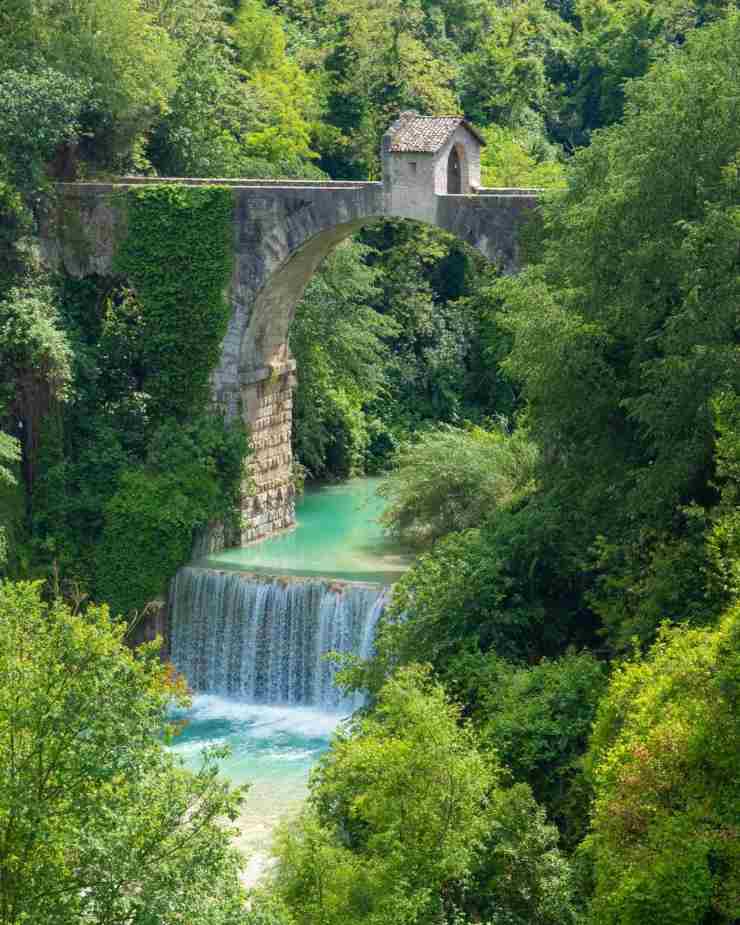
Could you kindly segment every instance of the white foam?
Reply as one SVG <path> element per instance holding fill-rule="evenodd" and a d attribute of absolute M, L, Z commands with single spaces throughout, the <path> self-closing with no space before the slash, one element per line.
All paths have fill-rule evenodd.
<path fill-rule="evenodd" d="M 261 705 L 215 695 L 198 695 L 193 698 L 191 707 L 184 716 L 189 720 L 195 722 L 202 722 L 212 720 L 224 720 L 244 724 L 241 734 L 262 738 L 271 736 L 280 732 L 311 738 L 329 739 L 344 717 L 340 714 L 293 706 Z M 200 747 L 204 744 L 201 740 Z"/>

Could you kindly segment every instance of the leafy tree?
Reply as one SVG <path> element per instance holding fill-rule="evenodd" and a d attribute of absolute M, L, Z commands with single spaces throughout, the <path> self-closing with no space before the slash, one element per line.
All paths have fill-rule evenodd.
<path fill-rule="evenodd" d="M 463 655 L 453 660 L 445 670 L 446 683 L 464 699 L 485 749 L 494 751 L 516 780 L 529 784 L 536 800 L 558 824 L 568 846 L 573 848 L 584 835 L 588 820 L 588 797 L 581 766 L 599 701 L 604 691 L 607 678 L 606 665 L 586 651 L 527 666 L 513 665 L 494 655 Z"/>
<path fill-rule="evenodd" d="M 234 37 L 240 63 L 249 75 L 249 86 L 255 100 L 254 123 L 244 139 L 246 154 L 272 162 L 285 162 L 309 160 L 317 156 L 311 147 L 311 122 L 319 114 L 314 83 L 295 61 L 286 54 L 286 36 L 281 18 L 259 0 L 245 0 L 240 4 L 234 23 Z"/>
<path fill-rule="evenodd" d="M 735 765 L 740 743 L 738 700 L 740 688 L 740 611 L 735 605 L 715 629 L 664 628 L 646 658 L 627 662 L 614 673 L 606 696 L 601 703 L 588 758 L 588 766 L 595 792 L 591 834 L 582 850 L 592 863 L 594 890 L 589 922 L 631 924 L 647 920 L 686 925 L 711 921 L 720 925 L 734 923 L 740 913 L 740 859 L 736 837 L 740 795 Z"/>
<path fill-rule="evenodd" d="M 546 821 L 545 811 L 535 801 L 529 788 L 522 783 L 497 791 L 493 795 L 490 810 L 491 826 L 479 866 L 474 873 L 470 893 L 469 905 L 491 925 L 576 925 L 578 916 L 573 897 L 573 883 L 569 864 L 559 849 L 557 829 Z"/>
<path fill-rule="evenodd" d="M 199 773 L 186 772 L 165 746 L 163 735 L 171 733 L 165 713 L 173 697 L 183 701 L 183 689 L 159 660 L 154 644 L 133 653 L 122 644 L 125 625 L 112 623 L 106 607 L 91 607 L 81 616 L 60 601 L 44 603 L 38 583 L 0 583 L 0 842 L 0 921 L 6 925 L 22 922 L 101 923 L 127 922 L 172 925 L 184 919 L 218 925 L 243 923 L 243 899 L 238 880 L 239 858 L 229 844 L 230 830 L 218 821 L 235 818 L 241 795 L 219 780 L 214 760 L 207 756 Z"/>
<path fill-rule="evenodd" d="M 290 346 L 298 365 L 298 381 L 294 409 L 294 446 L 300 462 L 314 478 L 326 475 L 345 476 L 363 471 L 373 422 L 364 407 L 385 392 L 385 370 L 388 360 L 388 349 L 384 340 L 396 333 L 393 321 L 370 307 L 377 296 L 377 271 L 366 264 L 369 248 L 353 240 L 339 247 L 325 262 L 307 288 L 290 331 Z"/>
<path fill-rule="evenodd" d="M 542 145 L 541 136 L 532 137 L 531 133 L 516 131 L 493 124 L 485 130 L 486 146 L 482 151 L 481 157 L 482 185 L 487 187 L 522 188 L 532 187 L 546 189 L 558 188 L 565 185 L 565 176 L 562 164 L 555 158 L 553 149 Z"/>
<path fill-rule="evenodd" d="M 513 347 L 503 365 L 521 383 L 533 437 L 547 452 L 542 454 L 541 482 L 553 506 L 567 516 L 572 537 L 585 549 L 600 534 L 619 547 L 639 543 L 643 531 L 675 533 L 678 509 L 691 505 L 710 506 L 716 499 L 711 484 L 715 462 L 714 396 L 738 390 L 735 310 L 738 298 L 737 202 L 738 95 L 734 93 L 740 49 L 737 15 L 691 34 L 683 49 L 629 87 L 625 122 L 602 133 L 573 160 L 567 193 L 543 206 L 543 233 L 530 253 L 535 263 L 517 279 L 501 281 L 498 288 L 511 314 L 501 322 L 514 334 Z M 676 556 L 687 583 L 696 558 L 686 546 Z"/>
<path fill-rule="evenodd" d="M 549 66 L 553 58 L 567 57 L 572 39 L 572 28 L 543 0 L 515 0 L 507 4 L 490 4 L 487 11 L 489 24 L 477 48 L 464 57 L 461 79 L 461 98 L 466 114 L 482 125 L 494 123 L 515 127 L 527 121 L 533 111 L 543 117 L 553 109 L 554 88 Z"/>
<path fill-rule="evenodd" d="M 389 341 L 391 360 L 388 366 L 389 393 L 380 410 L 384 419 L 397 434 L 413 431 L 428 422 L 445 421 L 452 422 L 480 415 L 466 400 L 478 373 L 473 345 L 478 332 L 479 312 L 472 295 L 485 264 L 482 257 L 449 235 L 433 227 L 403 221 L 386 221 L 365 230 L 363 237 L 378 253 L 372 263 L 378 270 L 381 295 L 375 306 L 397 324 L 397 331 Z"/>
<path fill-rule="evenodd" d="M 504 428 L 488 430 L 478 427 L 459 429 L 447 426 L 423 434 L 416 442 L 403 446 L 396 454 L 394 468 L 385 478 L 380 491 L 389 501 L 382 518 L 385 525 L 416 545 L 429 545 L 446 534 L 473 528 L 490 517 L 497 508 L 514 504 L 533 490 L 537 451 L 524 432 L 507 433 Z"/>
<path fill-rule="evenodd" d="M 44 184 L 46 170 L 63 146 L 74 146 L 80 139 L 83 111 L 90 103 L 92 83 L 85 79 L 71 79 L 66 75 L 50 68 L 45 68 L 35 73 L 29 70 L 5 70 L 0 73 L 0 120 L 4 126 L 0 143 L 0 171 L 5 172 L 13 185 L 28 196 Z M 66 165 L 60 164 L 59 169 L 63 172 Z"/>
<path fill-rule="evenodd" d="M 325 41 L 328 46 L 325 64 L 329 84 L 327 96 L 328 121 L 342 133 L 333 150 L 326 153 L 321 164 L 331 175 L 373 177 L 379 174 L 378 153 L 381 135 L 400 110 L 413 109 L 429 113 L 454 112 L 459 109 L 452 85 L 454 69 L 450 62 L 437 58 L 425 40 L 425 16 L 420 1 L 403 2 L 399 0 L 329 0 L 324 9 L 324 20 L 330 30 Z"/>
<path fill-rule="evenodd" d="M 382 687 L 372 712 L 359 718 L 337 736 L 312 777 L 309 807 L 296 827 L 283 829 L 278 844 L 278 865 L 275 886 L 298 922 L 399 924 L 460 921 L 454 910 L 487 915 L 491 923 L 554 925 L 572 921 L 570 873 L 556 846 L 557 836 L 525 786 L 503 789 L 498 786 L 501 771 L 495 761 L 480 754 L 470 725 L 460 723 L 460 712 L 425 668 L 413 665 L 400 671 Z"/>
<path fill-rule="evenodd" d="M 471 731 L 458 725 L 459 711 L 447 700 L 442 689 L 419 667 L 405 669 L 383 687 L 372 715 L 358 719 L 354 730 L 338 736 L 312 776 L 310 810 L 297 831 L 284 830 L 278 849 L 279 866 L 276 887 L 300 922 L 414 922 L 427 920 L 442 904 L 442 892 L 452 890 L 470 868 L 486 828 L 487 795 L 495 774 L 476 750 Z"/>
<path fill-rule="evenodd" d="M 102 534 L 95 555 L 97 598 L 109 601 L 114 612 L 128 615 L 164 594 L 166 583 L 190 557 L 195 530 L 216 521 L 231 521 L 235 515 L 237 495 L 241 485 L 246 439 L 240 427 L 226 427 L 222 419 L 204 415 L 185 424 L 167 421 L 150 440 L 146 464 L 124 469 L 121 473 L 113 495 L 105 502 Z"/>
<path fill-rule="evenodd" d="M 0 575 L 8 562 L 8 531 L 9 524 L 8 509 L 11 505 L 5 504 L 5 497 L 8 491 L 14 489 L 17 485 L 17 479 L 15 475 L 15 468 L 21 457 L 19 442 L 8 434 L 0 431 L 0 496 L 4 501 L 0 509 L 2 513 L 0 517 Z"/>
<path fill-rule="evenodd" d="M 56 404 L 67 397 L 71 381 L 71 364 L 72 356 L 70 345 L 62 326 L 55 294 L 50 285 L 42 278 L 31 278 L 11 290 L 0 304 L 0 356 L 2 363 L 0 374 L 1 396 L 11 418 L 19 424 L 24 452 L 24 467 L 27 485 L 32 486 L 42 420 Z"/>
<path fill-rule="evenodd" d="M 165 176 L 227 177 L 244 175 L 245 137 L 254 126 L 258 106 L 254 93 L 244 79 L 223 13 L 223 7 L 216 1 L 180 0 L 164 12 L 162 19 L 168 33 L 183 51 L 178 64 L 177 86 L 168 103 L 168 110 L 158 122 L 145 151 L 156 171 Z"/>
<path fill-rule="evenodd" d="M 708 24 L 738 6 L 735 0 L 701 0 L 697 3 L 681 0 L 578 0 L 576 7 L 580 28 L 579 39 L 575 46 L 574 59 L 576 77 L 564 106 L 575 116 L 576 125 L 571 124 L 581 142 L 594 130 L 621 121 L 625 103 L 625 86 L 628 80 L 644 75 L 651 65 L 682 45 L 694 29 Z"/>

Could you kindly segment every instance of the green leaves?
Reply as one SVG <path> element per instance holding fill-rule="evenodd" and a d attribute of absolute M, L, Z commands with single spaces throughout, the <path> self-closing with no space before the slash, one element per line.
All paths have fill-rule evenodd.
<path fill-rule="evenodd" d="M 79 139 L 82 128 L 81 119 L 84 109 L 90 105 L 93 91 L 91 81 L 84 79 L 73 79 L 51 68 L 45 68 L 37 72 L 29 70 L 5 70 L 0 73 L 0 123 L 4 126 L 0 140 L 0 169 L 4 166 L 13 184 L 29 197 L 46 183 L 45 172 L 61 145 L 74 145 Z"/>
<path fill-rule="evenodd" d="M 738 851 L 735 837 L 740 796 L 735 764 L 740 740 L 738 634 L 740 615 L 735 605 L 715 630 L 664 629 L 645 660 L 629 662 L 615 673 L 599 712 L 587 763 L 596 794 L 593 815 L 593 832 L 583 849 L 593 860 L 596 886 L 590 921 L 637 925 L 648 911 L 656 920 L 674 923 L 713 921 L 730 925 L 738 915 Z"/>
<path fill-rule="evenodd" d="M 226 332 L 230 309 L 225 293 L 233 263 L 233 192 L 223 187 L 182 187 L 167 185 L 132 189 L 128 194 L 129 225 L 127 237 L 117 257 L 118 270 L 127 275 L 142 307 L 143 348 L 146 367 L 145 386 L 151 397 L 151 414 L 157 420 L 169 415 L 184 416 L 203 403 L 208 393 L 208 378 L 217 361 L 221 343 Z"/>
<path fill-rule="evenodd" d="M 454 892 L 470 870 L 487 828 L 488 793 L 496 778 L 496 769 L 477 752 L 471 729 L 458 725 L 459 712 L 425 670 L 416 665 L 402 671 L 382 688 L 373 714 L 358 720 L 350 733 L 340 734 L 312 777 L 310 807 L 294 834 L 285 830 L 278 851 L 280 863 L 276 886 L 301 923 L 408 923 L 426 921 L 442 906 L 442 891 Z"/>
<path fill-rule="evenodd" d="M 246 438 L 240 425 L 226 427 L 223 420 L 213 415 L 203 415 L 185 424 L 168 421 L 154 435 L 150 443 L 146 465 L 123 470 L 115 493 L 105 502 L 103 531 L 95 556 L 97 597 L 108 602 L 116 614 L 129 615 L 164 594 L 167 582 L 190 557 L 195 530 L 215 521 L 228 521 L 234 516 L 243 473 L 243 461 L 247 451 Z"/>
<path fill-rule="evenodd" d="M 112 623 L 107 608 L 89 607 L 84 615 L 71 612 L 63 602 L 44 603 L 38 583 L 0 584 L 0 923 L 11 925 L 27 921 L 74 925 L 83 922 L 135 922 L 170 925 L 186 920 L 218 925 L 237 925 L 243 914 L 243 898 L 238 880 L 239 858 L 230 846 L 230 832 L 219 820 L 234 816 L 242 797 L 217 778 L 215 765 L 207 759 L 198 774 L 187 773 L 163 746 L 162 737 L 167 729 L 166 709 L 172 699 L 184 701 L 184 687 L 158 659 L 156 644 L 132 652 L 121 643 L 125 625 Z"/>
<path fill-rule="evenodd" d="M 498 508 L 513 505 L 535 489 L 534 475 L 537 462 L 537 449 L 521 429 L 509 434 L 504 428 L 489 430 L 478 427 L 463 429 L 445 426 L 422 434 L 417 441 L 402 446 L 394 458 L 395 467 L 385 478 L 380 491 L 390 502 L 383 516 L 385 526 L 399 533 L 406 540 L 425 547 L 448 533 L 470 529 L 492 517 Z"/>

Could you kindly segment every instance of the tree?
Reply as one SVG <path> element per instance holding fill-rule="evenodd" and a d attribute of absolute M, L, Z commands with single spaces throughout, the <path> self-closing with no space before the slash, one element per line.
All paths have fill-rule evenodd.
<path fill-rule="evenodd" d="M 653 64 L 683 45 L 693 30 L 712 22 L 737 6 L 735 0 L 622 0 L 578 0 L 576 8 L 580 26 L 580 34 L 574 50 L 575 77 L 570 87 L 569 98 L 564 101 L 565 119 L 580 144 L 595 130 L 621 121 L 624 112 L 626 83 L 631 79 L 643 76 Z"/>
<path fill-rule="evenodd" d="M 294 834 L 286 828 L 278 847 L 279 864 L 276 887 L 300 923 L 408 923 L 427 920 L 443 903 L 443 893 L 460 885 L 471 866 L 487 826 L 487 799 L 496 774 L 476 749 L 470 729 L 458 726 L 459 710 L 448 701 L 441 687 L 432 682 L 427 671 L 411 666 L 384 685 L 373 713 L 358 720 L 353 731 L 340 734 L 314 773 L 311 784 L 310 811 Z"/>
<path fill-rule="evenodd" d="M 2 510 L 2 516 L 0 516 L 0 576 L 3 571 L 8 559 L 8 533 L 9 521 L 8 511 L 10 504 L 6 505 L 5 500 L 8 491 L 14 489 L 17 485 L 17 479 L 14 470 L 21 457 L 19 442 L 8 434 L 0 431 L 0 495 L 3 499 Z"/>
<path fill-rule="evenodd" d="M 382 519 L 385 526 L 397 532 L 406 540 L 427 547 L 446 534 L 473 528 L 491 517 L 497 508 L 512 505 L 533 490 L 537 451 L 522 430 L 510 434 L 503 428 L 488 430 L 478 427 L 463 429 L 444 426 L 423 434 L 415 441 L 401 447 L 394 459 L 394 468 L 384 479 L 379 492 L 389 500 Z"/>
<path fill-rule="evenodd" d="M 570 872 L 557 847 L 557 834 L 524 785 L 506 789 L 498 784 L 503 773 L 494 756 L 480 753 L 472 726 L 460 721 L 460 711 L 425 667 L 409 665 L 384 684 L 371 711 L 355 720 L 336 739 L 312 776 L 309 808 L 295 827 L 284 828 L 278 842 L 278 866 L 274 885 L 298 923 L 396 925 L 459 921 L 457 910 L 472 915 L 477 922 L 482 912 L 493 925 L 566 925 L 573 920 Z"/>
<path fill-rule="evenodd" d="M 62 74 L 72 82 L 80 80 L 91 86 L 95 104 L 86 114 L 84 129 L 88 136 L 84 148 L 85 158 L 104 167 L 129 163 L 132 151 L 140 142 L 141 136 L 167 108 L 168 101 L 175 88 L 178 63 L 182 50 L 158 21 L 159 4 L 132 0 L 82 0 L 78 3 L 59 5 L 50 0 L 13 0 L 11 29 L 2 31 L 0 39 L 0 58 L 10 67 L 19 68 L 38 61 Z"/>
<path fill-rule="evenodd" d="M 519 277 L 497 285 L 509 316 L 497 320 L 513 334 L 513 346 L 503 365 L 521 385 L 533 437 L 542 449 L 541 483 L 555 509 L 568 519 L 568 530 L 584 550 L 600 536 L 619 547 L 640 546 L 646 532 L 691 541 L 692 520 L 680 512 L 694 504 L 706 509 L 714 504 L 715 430 L 712 405 L 717 394 L 738 394 L 736 311 L 739 293 L 737 200 L 740 33 L 735 15 L 691 34 L 684 47 L 628 87 L 625 123 L 604 131 L 572 160 L 567 192 L 542 206 L 542 233 L 530 242 L 531 266 Z M 691 548 L 681 548 L 675 558 L 690 581 Z"/>
<path fill-rule="evenodd" d="M 313 478 L 329 475 L 344 477 L 365 470 L 372 420 L 365 410 L 367 404 L 385 394 L 388 348 L 385 341 L 397 331 L 393 321 L 371 307 L 377 296 L 378 271 L 368 265 L 369 248 L 353 240 L 338 247 L 327 259 L 307 287 L 290 330 L 290 346 L 298 366 L 298 386 L 295 397 L 293 428 L 294 447 L 299 461 Z"/>
<path fill-rule="evenodd" d="M 534 665 L 513 665 L 490 653 L 484 657 L 464 655 L 454 660 L 445 671 L 446 682 L 466 702 L 484 748 L 495 752 L 516 779 L 530 786 L 535 798 L 559 826 L 565 845 L 573 848 L 584 835 L 588 820 L 588 789 L 583 779 L 582 758 L 587 746 L 598 704 L 606 686 L 607 666 L 586 650 L 577 654 L 570 652 L 558 659 L 544 660 Z"/>
<path fill-rule="evenodd" d="M 72 353 L 70 344 L 62 325 L 55 293 L 46 280 L 37 277 L 30 278 L 20 285 L 11 289 L 0 303 L 0 357 L 3 361 L 0 376 L 0 396 L 11 418 L 20 424 L 24 454 L 24 469 L 27 486 L 32 486 L 42 423 L 47 414 L 68 396 L 72 375 Z"/>
<path fill-rule="evenodd" d="M 645 659 L 634 658 L 616 670 L 598 713 L 587 763 L 595 794 L 591 833 L 582 850 L 593 866 L 594 893 L 589 921 L 613 925 L 636 925 L 649 919 L 676 925 L 711 922 L 730 925 L 740 916 L 740 851 L 738 847 L 738 809 L 740 798 L 736 761 L 740 745 L 740 608 L 735 604 L 715 629 L 664 628 Z"/>
<path fill-rule="evenodd" d="M 506 4 L 490 4 L 488 12 L 490 22 L 477 48 L 464 57 L 460 81 L 462 102 L 466 113 L 481 125 L 496 123 L 515 128 L 530 119 L 533 112 L 543 117 L 555 110 L 554 87 L 550 71 L 553 60 L 568 56 L 574 30 L 543 0 L 515 0 Z"/>
<path fill-rule="evenodd" d="M 426 21 L 420 0 L 359 0 L 329 0 L 324 9 L 327 87 L 328 121 L 342 133 L 334 142 L 334 150 L 327 151 L 321 165 L 333 176 L 371 177 L 379 174 L 379 148 L 381 135 L 400 110 L 413 109 L 428 113 L 457 112 L 459 107 L 452 87 L 454 68 L 451 62 L 436 57 L 426 41 Z"/>
<path fill-rule="evenodd" d="M 5 70 L 0 73 L 0 119 L 3 125 L 3 132 L 0 141 L 0 173 L 6 173 L 12 184 L 29 198 L 46 183 L 46 171 L 62 146 L 74 146 L 79 140 L 82 129 L 82 116 L 91 99 L 92 85 L 88 79 L 73 79 L 49 67 L 35 73 L 29 70 Z"/>
<path fill-rule="evenodd" d="M 572 874 L 568 862 L 559 849 L 557 828 L 547 822 L 544 809 L 536 803 L 528 786 L 523 783 L 499 790 L 493 796 L 490 810 L 491 826 L 479 865 L 474 873 L 469 905 L 490 925 L 574 925 L 579 920 L 573 898 Z"/>
<path fill-rule="evenodd" d="M 155 644 L 133 652 L 122 644 L 125 626 L 111 622 L 107 608 L 92 606 L 80 615 L 60 601 L 44 602 L 39 583 L 0 583 L 0 905 L 2 925 L 32 922 L 171 925 L 187 920 L 219 925 L 243 923 L 243 898 L 238 881 L 239 858 L 230 844 L 230 830 L 218 821 L 235 818 L 241 796 L 218 779 L 216 764 L 209 756 L 198 773 L 186 772 L 164 745 L 171 730 L 165 715 L 172 698 L 183 702 L 183 686 L 158 659 Z"/>
<path fill-rule="evenodd" d="M 541 135 L 520 130 L 516 131 L 492 124 L 484 132 L 487 144 L 481 154 L 482 185 L 488 187 L 553 189 L 565 186 L 565 176 L 563 166 L 557 159 L 555 146 L 543 144 Z"/>

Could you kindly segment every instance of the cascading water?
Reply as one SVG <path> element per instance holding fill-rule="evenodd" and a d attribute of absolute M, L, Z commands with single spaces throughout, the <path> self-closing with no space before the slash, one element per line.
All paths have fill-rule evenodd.
<path fill-rule="evenodd" d="M 179 571 L 171 589 L 171 657 L 194 691 L 238 698 L 253 703 L 319 707 L 326 710 L 350 711 L 360 704 L 358 698 L 344 698 L 333 682 L 337 667 L 324 656 L 333 651 L 368 657 L 371 653 L 375 628 L 387 600 L 387 589 L 378 585 L 340 583 L 318 578 L 288 579 L 256 577 L 237 572 L 226 572 L 205 568 L 187 567 Z"/>
<path fill-rule="evenodd" d="M 362 701 L 360 696 L 344 699 L 333 683 L 335 667 L 322 657 L 329 651 L 350 652 L 365 657 L 371 654 L 376 626 L 389 596 L 389 588 L 408 566 L 408 557 L 383 531 L 379 522 L 384 502 L 376 492 L 377 480 L 363 479 L 306 492 L 298 505 L 298 529 L 247 547 L 214 553 L 179 572 L 171 588 L 169 616 L 171 658 L 195 692 L 191 707 L 178 717 L 186 722 L 171 747 L 188 768 L 199 768 L 204 748 L 227 746 L 229 755 L 218 759 L 221 772 L 236 784 L 249 783 L 250 789 L 239 819 L 240 835 L 236 842 L 250 857 L 245 882 L 251 885 L 269 862 L 270 835 L 280 816 L 297 811 L 307 792 L 309 771 L 329 746 L 331 731 Z"/>

